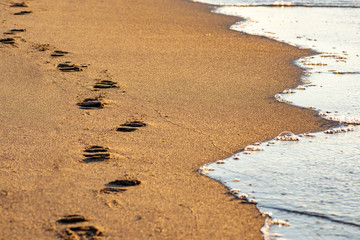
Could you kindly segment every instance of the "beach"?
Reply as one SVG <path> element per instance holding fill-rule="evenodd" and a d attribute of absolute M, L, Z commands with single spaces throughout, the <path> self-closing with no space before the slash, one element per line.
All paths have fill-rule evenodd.
<path fill-rule="evenodd" d="M 57 2 L 40 0 L 26 2 L 27 7 L 10 7 L 10 0 L 0 3 L 1 33 L 14 29 L 25 29 L 12 35 L 2 35 L 1 39 L 14 37 L 14 44 L 0 43 L 0 91 L 2 98 L 0 131 L 1 135 L 0 188 L 0 239 L 54 239 L 75 231 L 74 226 L 91 226 L 97 229 L 98 238 L 109 239 L 262 239 L 261 228 L 265 221 L 253 204 L 241 204 L 222 184 L 197 173 L 200 166 L 227 157 L 252 143 L 273 138 L 283 131 L 290 131 L 294 133 L 311 132 L 327 129 L 332 123 L 319 117 L 314 111 L 277 102 L 274 97 L 276 93 L 298 85 L 302 70 L 292 64 L 294 60 L 314 53 L 267 39 L 229 31 L 229 26 L 240 19 L 211 13 L 211 6 L 179 0 L 137 1 L 100 1 L 90 0 L 77 3 L 68 0 Z M 100 146 L 110 155 L 94 160 L 88 157 L 91 146 Z M 85 221 L 67 224 L 57 222 L 68 215 L 84 216 Z M 89 98 L 101 103 L 102 108 L 88 108 L 77 105 Z M 113 185 L 114 180 L 137 180 L 142 182 L 135 186 Z M 116 82 L 116 88 L 94 88 L 94 84 L 101 81 Z M 135 131 L 115 131 L 121 128 L 130 129 L 123 124 L 136 121 L 147 125 L 142 127 L 129 127 Z M 75 65 L 70 71 L 59 68 L 59 64 Z M 51 56 L 56 51 L 65 51 L 64 56 Z M 13 15 L 21 11 L 30 13 Z"/>

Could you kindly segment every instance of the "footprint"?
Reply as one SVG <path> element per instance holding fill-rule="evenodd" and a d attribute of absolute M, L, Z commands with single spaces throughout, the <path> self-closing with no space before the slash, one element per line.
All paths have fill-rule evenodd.
<path fill-rule="evenodd" d="M 78 227 L 71 227 L 65 230 L 59 234 L 61 238 L 68 240 L 72 240 L 79 239 L 83 240 L 84 239 L 93 240 L 98 239 L 97 237 L 103 236 L 103 233 L 97 228 L 93 226 L 80 226 Z"/>
<path fill-rule="evenodd" d="M 82 109 L 99 109 L 103 108 L 104 104 L 99 100 L 100 98 L 98 97 L 94 97 L 96 98 L 87 98 L 82 101 L 82 102 L 76 104 Z"/>
<path fill-rule="evenodd" d="M 105 185 L 109 186 L 124 187 L 126 187 L 140 185 L 141 183 L 141 181 L 137 180 L 133 180 L 121 179 L 123 180 L 118 180 L 112 181 Z"/>
<path fill-rule="evenodd" d="M 103 152 L 107 152 L 108 150 L 108 148 L 105 148 L 101 146 L 95 145 L 88 147 L 83 151 L 85 152 L 92 153 Z"/>
<path fill-rule="evenodd" d="M 57 219 L 57 223 L 64 224 L 72 224 L 82 222 L 84 222 L 90 220 L 85 217 L 80 215 L 67 215 L 62 218 L 58 220 Z"/>
<path fill-rule="evenodd" d="M 9 31 L 14 32 L 24 32 L 27 30 L 25 29 L 12 29 Z"/>
<path fill-rule="evenodd" d="M 14 13 L 14 15 L 24 15 L 32 13 L 32 11 L 22 11 Z"/>
<path fill-rule="evenodd" d="M 50 55 L 53 57 L 60 57 L 65 55 L 69 53 L 69 52 L 57 50 L 56 50 Z"/>
<path fill-rule="evenodd" d="M 110 153 L 106 153 L 108 150 L 108 148 L 105 148 L 101 146 L 90 146 L 85 149 L 84 152 L 83 156 L 86 157 L 83 161 L 87 163 L 94 162 L 98 162 L 103 161 L 107 159 L 110 159 Z"/>
<path fill-rule="evenodd" d="M 12 29 L 8 31 L 3 33 L 3 34 L 10 35 L 15 35 L 15 33 L 20 32 L 24 32 L 27 30 L 23 29 Z"/>
<path fill-rule="evenodd" d="M 10 31 L 7 32 L 3 32 L 4 35 L 14 35 L 16 34 Z"/>
<path fill-rule="evenodd" d="M 83 71 L 83 68 L 87 68 L 87 66 L 83 65 L 79 65 L 71 64 L 70 62 L 66 62 L 64 63 L 58 64 L 57 68 L 61 71 L 64 72 L 74 72 Z"/>
<path fill-rule="evenodd" d="M 13 3 L 9 6 L 12 7 L 28 7 L 28 6 L 25 2 L 21 2 L 19 3 Z"/>
<path fill-rule="evenodd" d="M 49 50 L 53 48 L 50 44 L 42 44 L 38 43 L 40 44 L 34 44 L 33 46 L 36 50 L 41 51 L 45 51 Z"/>
<path fill-rule="evenodd" d="M 104 188 L 99 191 L 100 193 L 109 194 L 116 193 L 114 194 L 127 191 L 127 189 L 124 189 L 112 187 L 106 187 L 108 188 Z"/>
<path fill-rule="evenodd" d="M 116 86 L 117 83 L 113 81 L 107 80 L 99 80 L 96 84 L 95 82 L 94 88 L 118 88 L 117 84 Z"/>
<path fill-rule="evenodd" d="M 15 46 L 15 39 L 13 38 L 2 38 L 1 40 L 0 38 L 0 43 L 4 44 L 8 44 L 14 46 Z"/>
<path fill-rule="evenodd" d="M 132 132 L 137 130 L 137 128 L 142 127 L 148 126 L 147 125 L 147 124 L 137 120 L 133 121 L 128 121 L 125 123 L 120 126 L 122 127 L 117 128 L 116 131 L 123 132 Z"/>
<path fill-rule="evenodd" d="M 129 121 L 121 125 L 121 126 L 134 127 L 145 127 L 146 125 L 147 124 L 140 121 L 136 120 L 133 121 Z"/>

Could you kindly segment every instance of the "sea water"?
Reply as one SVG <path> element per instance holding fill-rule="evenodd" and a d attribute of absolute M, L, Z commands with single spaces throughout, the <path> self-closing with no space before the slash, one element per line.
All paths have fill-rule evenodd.
<path fill-rule="evenodd" d="M 323 117 L 343 124 L 337 128 L 317 133 L 307 133 L 297 136 L 286 132 L 274 139 L 261 143 L 257 143 L 230 157 L 202 167 L 200 171 L 210 177 L 221 181 L 234 194 L 250 203 L 255 203 L 263 214 L 269 217 L 263 229 L 266 238 L 275 239 L 360 239 L 360 59 L 360 1 L 338 0 L 278 1 L 204 0 L 200 2 L 222 5 L 214 8 L 214 12 L 242 17 L 243 21 L 234 24 L 231 29 L 255 35 L 260 35 L 303 48 L 314 49 L 318 54 L 300 59 L 295 63 L 304 69 L 302 84 L 295 89 L 287 89 L 273 97 L 279 101 L 316 110 Z"/>

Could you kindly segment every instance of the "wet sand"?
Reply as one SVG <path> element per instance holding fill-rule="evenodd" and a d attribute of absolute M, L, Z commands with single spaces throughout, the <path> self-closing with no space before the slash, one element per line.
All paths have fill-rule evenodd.
<path fill-rule="evenodd" d="M 252 143 L 271 138 L 286 130 L 296 133 L 325 129 L 330 123 L 316 116 L 316 112 L 275 102 L 274 94 L 299 83 L 301 70 L 292 65 L 292 60 L 312 53 L 266 39 L 229 31 L 228 27 L 239 19 L 209 13 L 212 7 L 180 0 L 121 1 L 103 1 L 87 0 L 80 3 L 67 0 L 58 2 L 39 0 L 26 2 L 28 7 L 10 7 L 10 0 L 0 3 L 0 31 L 14 34 L 2 34 L 1 39 L 10 38 L 14 40 L 0 42 L 0 94 L 2 101 L 0 108 L 0 187 L 0 239 L 53 239 L 59 237 L 67 238 L 77 234 L 92 234 L 101 239 L 263 239 L 260 230 L 264 220 L 254 206 L 240 203 L 220 183 L 200 175 L 196 170 L 204 164 L 224 158 Z M 80 103 L 90 98 L 95 108 L 80 107 Z M 60 220 L 68 215 L 81 215 L 68 223 Z M 134 120 L 147 126 L 123 126 Z M 93 88 L 101 80 L 109 88 Z M 134 181 L 110 183 L 116 180 L 138 180 Z M 132 186 L 124 185 L 138 182 L 142 183 Z M 60 55 L 56 50 L 69 52 Z M 26 31 L 8 31 L 22 28 Z M 68 64 L 60 70 L 59 64 Z"/>

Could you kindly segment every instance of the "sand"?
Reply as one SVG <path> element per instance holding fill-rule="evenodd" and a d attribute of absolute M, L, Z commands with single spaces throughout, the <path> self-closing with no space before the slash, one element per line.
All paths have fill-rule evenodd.
<path fill-rule="evenodd" d="M 0 3 L 1 33 L 13 29 L 26 29 L 13 35 L 4 35 L 0 38 L 15 37 L 15 45 L 0 43 L 0 135 L 0 211 L 0 239 L 53 239 L 78 232 L 77 226 L 91 226 L 95 228 L 82 228 L 82 232 L 96 234 L 101 239 L 262 239 L 261 228 L 265 220 L 253 205 L 240 203 L 223 185 L 198 173 L 198 168 L 204 164 L 224 158 L 252 143 L 269 139 L 286 130 L 296 133 L 325 129 L 330 123 L 318 117 L 316 112 L 274 101 L 274 94 L 298 84 L 302 71 L 292 64 L 293 60 L 312 53 L 264 38 L 251 36 L 228 30 L 229 26 L 240 19 L 210 13 L 211 7 L 182 0 L 165 0 L 129 1 L 121 0 L 51 1 L 39 0 L 25 2 L 29 7 L 9 7 L 11 1 L 5 0 Z M 96 145 L 102 146 L 107 157 L 89 158 L 85 148 Z M 85 98 L 97 98 L 104 108 L 85 109 L 78 106 Z M 135 127 L 133 132 L 116 131 L 122 124 L 134 120 L 145 123 L 145 127 Z M 82 215 L 88 221 L 65 224 L 58 223 L 65 215 Z M 115 81 L 118 88 L 94 89 L 94 84 L 100 80 Z M 138 186 L 117 186 L 107 183 L 124 179 L 142 181 Z M 77 65 L 81 71 L 60 71 L 56 66 L 67 61 Z M 68 51 L 64 56 L 51 57 L 55 50 Z M 107 187 L 127 190 L 116 192 L 103 191 Z M 18 15 L 13 14 L 21 11 L 32 11 Z"/>

